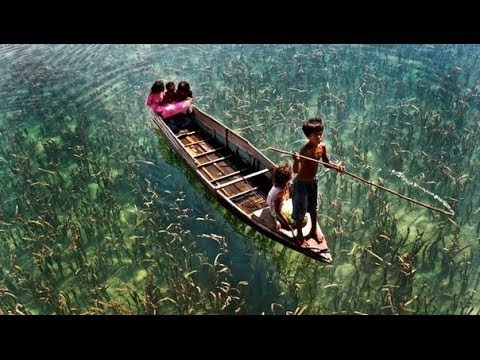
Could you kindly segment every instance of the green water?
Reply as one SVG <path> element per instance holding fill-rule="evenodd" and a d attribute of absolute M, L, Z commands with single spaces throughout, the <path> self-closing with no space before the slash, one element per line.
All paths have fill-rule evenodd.
<path fill-rule="evenodd" d="M 478 314 L 480 310 L 479 284 L 480 246 L 480 133 L 480 45 L 39 45 L 0 45 L 0 246 L 0 314 Z M 320 207 L 319 220 L 336 262 L 332 265 L 321 264 L 265 238 L 227 213 L 203 188 L 155 130 L 144 101 L 151 84 L 158 79 L 190 82 L 196 105 L 239 132 L 260 149 L 275 147 L 296 152 L 305 142 L 300 123 L 308 117 L 321 116 L 325 124 L 325 141 L 332 159 L 343 161 L 348 171 L 443 210 L 456 212 L 452 219 L 330 171 L 319 170 Z M 276 153 L 265 152 L 275 162 L 288 160 Z"/>

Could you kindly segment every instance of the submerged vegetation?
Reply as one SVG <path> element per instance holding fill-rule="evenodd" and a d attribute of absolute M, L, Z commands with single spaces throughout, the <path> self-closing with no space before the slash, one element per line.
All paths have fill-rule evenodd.
<path fill-rule="evenodd" d="M 468 45 L 127 45 L 1 45 L 0 50 L 0 109 L 0 314 L 480 314 L 480 185 L 480 46 Z M 271 241 L 234 218 L 209 196 L 150 123 L 151 116 L 142 102 L 153 80 L 189 80 L 198 106 L 246 137 L 254 146 L 265 151 L 270 146 L 295 151 L 305 142 L 300 123 L 308 117 L 321 116 L 325 122 L 325 140 L 332 158 L 343 161 L 350 172 L 455 214 L 452 218 L 438 214 L 331 171 L 319 170 L 319 221 L 334 256 L 334 265 L 321 264 Z M 289 160 L 276 153 L 266 153 L 275 162 Z"/>

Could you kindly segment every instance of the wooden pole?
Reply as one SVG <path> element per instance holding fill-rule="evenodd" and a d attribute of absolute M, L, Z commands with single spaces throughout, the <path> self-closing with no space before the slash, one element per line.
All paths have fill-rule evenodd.
<path fill-rule="evenodd" d="M 439 212 L 449 217 L 453 216 L 454 214 L 446 211 L 442 209 L 437 208 L 421 202 L 417 200 L 407 197 L 397 192 L 380 185 L 374 183 L 368 180 L 362 178 L 358 176 L 347 171 L 344 172 L 344 173 L 358 180 L 393 194 L 403 199 L 424 207 L 429 209 L 435 211 Z M 328 164 L 322 161 L 312 158 L 298 154 L 299 157 L 319 163 L 325 165 L 338 170 L 340 168 L 334 164 L 328 163 Z M 296 153 L 292 152 L 283 150 L 271 147 L 268 147 L 268 149 L 274 151 L 285 154 L 293 155 Z"/>

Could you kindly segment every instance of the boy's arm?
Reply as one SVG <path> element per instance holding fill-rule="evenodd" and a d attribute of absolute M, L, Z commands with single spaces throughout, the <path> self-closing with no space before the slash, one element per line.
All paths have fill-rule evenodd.
<path fill-rule="evenodd" d="M 294 173 L 298 173 L 300 170 L 302 166 L 302 160 L 300 156 L 304 156 L 309 157 L 309 154 L 307 150 L 307 144 L 300 149 L 299 153 L 295 152 L 293 156 L 292 154 L 292 158 L 294 159 L 293 170 Z"/>
<path fill-rule="evenodd" d="M 294 173 L 298 173 L 300 168 L 300 158 L 298 153 L 296 151 L 293 155 L 292 153 L 292 159 L 294 160 L 292 169 Z M 300 150 L 300 154 L 302 152 L 303 148 Z"/>
<path fill-rule="evenodd" d="M 328 157 L 327 152 L 326 145 L 324 144 L 322 145 L 323 149 L 322 156 L 322 161 L 327 164 L 325 164 L 325 167 L 332 168 L 340 172 L 345 172 L 346 170 L 345 166 L 341 165 L 341 163 L 337 165 L 331 164 L 333 165 L 326 165 L 331 163 Z"/>
<path fill-rule="evenodd" d="M 322 160 L 325 164 L 324 165 L 325 167 L 332 168 L 332 166 L 326 164 L 330 164 L 330 161 L 328 157 L 327 152 L 326 145 L 324 144 L 322 144 Z"/>

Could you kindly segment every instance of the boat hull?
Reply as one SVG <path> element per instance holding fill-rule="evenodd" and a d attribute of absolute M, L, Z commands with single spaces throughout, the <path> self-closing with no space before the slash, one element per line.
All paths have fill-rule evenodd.
<path fill-rule="evenodd" d="M 275 231 L 275 223 L 266 204 L 266 198 L 272 182 L 272 171 L 276 165 L 242 136 L 233 131 L 211 116 L 197 108 L 193 106 L 193 113 L 186 115 L 190 118 L 189 125 L 179 132 L 174 133 L 167 124 L 168 121 L 175 121 L 180 123 L 186 119 L 182 116 L 164 121 L 158 114 L 153 113 L 153 119 L 160 131 L 174 151 L 182 158 L 209 192 L 213 196 L 228 210 L 245 223 L 270 238 L 312 258 L 327 263 L 332 263 L 332 257 L 328 245 L 318 224 L 317 229 L 319 237 L 324 239 L 320 244 L 313 239 L 306 239 L 304 247 L 298 246 L 295 239 L 296 231 L 287 230 Z M 312 226 L 307 213 L 307 223 L 301 231 L 306 237 Z M 285 206 L 291 207 L 291 198 L 285 202 Z"/>

